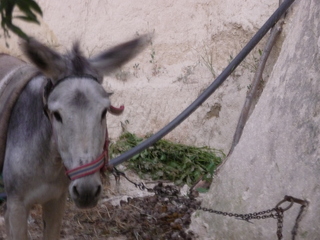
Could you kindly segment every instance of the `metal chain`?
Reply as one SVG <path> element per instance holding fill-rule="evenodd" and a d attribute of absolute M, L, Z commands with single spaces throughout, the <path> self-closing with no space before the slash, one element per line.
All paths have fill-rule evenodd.
<path fill-rule="evenodd" d="M 301 205 L 299 213 L 296 219 L 295 224 L 292 231 L 292 240 L 294 240 L 297 233 L 299 222 L 301 221 L 305 208 L 309 205 L 308 201 L 295 198 L 291 196 L 286 196 L 274 208 L 263 211 L 250 213 L 246 214 L 241 214 L 229 212 L 225 212 L 199 206 L 195 209 L 224 216 L 233 217 L 239 220 L 243 220 L 252 223 L 250 220 L 257 220 L 271 218 L 277 219 L 277 234 L 278 240 L 281 240 L 283 237 L 283 224 L 284 212 L 288 210 L 296 203 Z M 125 173 L 113 168 L 112 172 L 118 182 L 121 176 L 131 183 L 137 188 L 141 190 L 146 190 L 149 192 L 154 192 L 156 195 L 170 197 L 178 197 L 179 190 L 170 188 L 161 184 L 151 188 L 146 187 L 143 182 L 137 183 L 131 180 L 127 177 Z M 286 202 L 290 202 L 289 206 L 282 208 L 281 205 Z M 189 195 L 189 201 L 194 199 L 190 193 Z"/>
<path fill-rule="evenodd" d="M 281 240 L 283 236 L 282 232 L 283 226 L 283 212 L 284 212 L 282 208 L 278 208 L 276 209 L 277 213 L 277 235 L 279 240 Z"/>
<path fill-rule="evenodd" d="M 111 171 L 111 172 L 115 177 L 117 182 L 119 182 L 121 176 L 122 176 L 128 181 L 131 183 L 137 188 L 141 190 L 147 190 L 149 192 L 153 192 L 155 191 L 151 188 L 146 187 L 143 182 L 137 183 L 129 179 L 124 172 L 120 171 L 114 167 L 113 167 Z"/>
<path fill-rule="evenodd" d="M 219 211 L 203 207 L 199 206 L 197 210 L 200 210 L 212 213 L 219 215 L 231 217 L 234 217 L 239 220 L 243 220 L 249 222 L 253 219 L 261 219 L 272 218 L 276 218 L 278 217 L 277 214 L 273 214 L 272 212 L 276 212 L 276 210 L 275 208 L 259 212 L 255 212 L 247 214 L 240 214 L 228 212 Z"/>

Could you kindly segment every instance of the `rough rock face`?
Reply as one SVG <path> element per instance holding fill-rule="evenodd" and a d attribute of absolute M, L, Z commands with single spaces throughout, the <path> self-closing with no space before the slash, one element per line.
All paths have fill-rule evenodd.
<path fill-rule="evenodd" d="M 24 24 L 23 29 L 46 43 L 61 50 L 69 49 L 72 42 L 79 39 L 84 52 L 89 56 L 113 45 L 129 39 L 138 34 L 154 32 L 154 38 L 152 43 L 144 52 L 113 75 L 105 79 L 105 86 L 109 91 L 113 91 L 112 102 L 116 105 L 124 104 L 126 108 L 122 116 L 108 118 L 111 138 L 116 138 L 121 132 L 120 121 L 128 123 L 128 130 L 140 135 L 158 131 L 194 101 L 197 97 L 213 80 L 246 43 L 277 7 L 279 0 L 251 0 L 243 1 L 233 0 L 217 1 L 198 0 L 192 1 L 179 0 L 173 1 L 154 1 L 134 0 L 110 1 L 100 0 L 79 2 L 78 0 L 58 1 L 37 0 L 44 13 L 40 26 L 32 24 Z M 205 145 L 228 151 L 232 137 L 247 89 L 253 76 L 261 46 L 255 50 L 219 90 L 191 116 L 167 137 L 175 141 L 200 146 Z M 9 41 L 10 49 L 6 49 L 2 38 L 0 38 L 0 50 L 19 56 L 17 40 L 14 36 Z"/>
<path fill-rule="evenodd" d="M 320 7 L 318 0 L 298 1 L 293 5 L 294 13 L 290 17 L 293 21 L 288 27 L 288 34 L 283 44 L 280 54 L 266 87 L 247 124 L 240 142 L 224 166 L 215 178 L 202 206 L 224 211 L 243 213 L 255 212 L 273 208 L 286 195 L 308 200 L 310 204 L 300 224 L 296 239 L 319 239 L 320 235 L 320 157 L 319 145 L 320 141 L 320 25 L 319 21 Z M 192 229 L 196 232 L 202 232 L 201 239 L 277 239 L 276 233 L 277 227 L 275 219 L 261 220 L 253 220 L 254 224 L 199 211 L 193 217 Z M 284 239 L 291 239 L 291 233 L 300 205 L 295 204 L 292 208 L 284 213 L 284 225 L 283 229 Z"/>

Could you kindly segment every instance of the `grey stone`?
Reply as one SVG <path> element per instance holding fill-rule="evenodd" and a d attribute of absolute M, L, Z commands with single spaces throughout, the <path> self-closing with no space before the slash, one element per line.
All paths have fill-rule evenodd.
<path fill-rule="evenodd" d="M 289 16 L 292 22 L 287 24 L 287 34 L 280 53 L 269 80 L 254 111 L 245 127 L 241 140 L 221 170 L 213 180 L 210 191 L 205 197 L 202 206 L 224 211 L 243 213 L 255 212 L 273 208 L 286 195 L 308 200 L 310 204 L 300 224 L 296 239 L 320 239 L 320 152 L 319 148 L 320 134 L 320 5 L 318 0 L 310 0 L 308 1 L 297 1 L 293 6 L 294 13 Z M 252 220 L 254 224 L 201 211 L 197 211 L 193 216 L 191 228 L 200 235 L 200 239 L 277 239 L 276 231 L 277 227 L 275 219 L 261 220 Z M 285 212 L 283 232 L 284 239 L 291 239 L 291 233 L 300 205 L 295 204 L 292 208 Z"/>

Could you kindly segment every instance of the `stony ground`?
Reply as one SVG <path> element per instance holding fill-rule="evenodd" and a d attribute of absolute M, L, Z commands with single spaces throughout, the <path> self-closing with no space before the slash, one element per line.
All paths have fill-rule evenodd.
<path fill-rule="evenodd" d="M 61 239 L 69 240 L 102 239 L 116 240 L 135 239 L 196 239 L 196 234 L 187 230 L 190 223 L 190 218 L 192 213 L 200 203 L 196 199 L 181 195 L 178 187 L 168 184 L 150 182 L 145 185 L 155 190 L 157 194 L 139 189 L 125 179 L 121 178 L 119 187 L 112 179 L 105 187 L 105 194 L 96 208 L 88 210 L 78 210 L 70 200 L 68 200 L 61 233 Z M 30 213 L 29 222 L 29 233 L 30 239 L 42 239 L 41 236 L 42 223 L 41 218 L 41 206 L 35 206 Z M 4 223 L 4 214 L 5 204 L 1 205 L 0 226 L 0 239 L 6 239 Z M 140 181 L 132 172 L 127 175 L 134 180 Z"/>

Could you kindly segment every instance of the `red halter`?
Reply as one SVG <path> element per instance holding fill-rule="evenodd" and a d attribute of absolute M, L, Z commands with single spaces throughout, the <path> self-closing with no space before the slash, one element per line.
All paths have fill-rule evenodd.
<path fill-rule="evenodd" d="M 74 180 L 85 176 L 90 175 L 100 170 L 102 174 L 106 171 L 108 163 L 109 157 L 108 153 L 109 143 L 108 131 L 106 127 L 105 141 L 104 148 L 102 154 L 98 156 L 95 160 L 90 163 L 83 165 L 73 169 L 69 170 L 66 171 L 66 175 L 72 180 Z M 124 106 L 121 106 L 118 108 L 111 106 L 112 110 L 110 111 L 116 111 L 114 112 L 120 113 L 124 110 Z"/>

